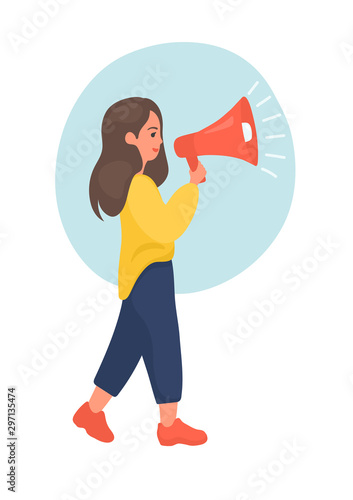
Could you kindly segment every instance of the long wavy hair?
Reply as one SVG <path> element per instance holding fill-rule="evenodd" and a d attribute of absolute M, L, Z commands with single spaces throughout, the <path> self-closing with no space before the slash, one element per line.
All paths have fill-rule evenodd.
<path fill-rule="evenodd" d="M 133 97 L 118 101 L 109 108 L 104 116 L 102 124 L 102 151 L 91 175 L 89 187 L 89 193 L 91 205 L 96 215 L 102 220 L 100 209 L 109 216 L 116 216 L 121 212 L 125 204 L 132 177 L 142 169 L 142 159 L 137 147 L 126 143 L 125 138 L 126 132 L 132 132 L 137 138 L 141 129 L 148 119 L 151 110 L 159 117 L 161 138 L 163 139 L 162 132 L 163 125 L 161 112 L 157 105 L 150 99 L 137 97 Z M 159 186 L 164 182 L 168 174 L 168 165 L 163 142 L 157 157 L 153 160 L 146 163 L 144 172 Z"/>

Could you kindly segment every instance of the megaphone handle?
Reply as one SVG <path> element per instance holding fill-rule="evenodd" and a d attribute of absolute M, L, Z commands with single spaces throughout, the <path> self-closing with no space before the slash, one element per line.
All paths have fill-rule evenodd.
<path fill-rule="evenodd" d="M 195 171 L 197 167 L 199 161 L 197 156 L 193 156 L 195 157 L 188 157 L 187 160 L 189 166 L 192 171 Z M 206 178 L 205 178 L 200 182 L 202 183 L 206 181 Z"/>

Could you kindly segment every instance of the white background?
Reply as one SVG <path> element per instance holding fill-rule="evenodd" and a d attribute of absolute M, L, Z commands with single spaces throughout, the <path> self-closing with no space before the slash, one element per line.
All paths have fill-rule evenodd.
<path fill-rule="evenodd" d="M 18 467 L 17 498 L 26 500 L 92 498 L 135 500 L 145 498 L 244 500 L 259 498 L 275 500 L 352 498 L 353 348 L 351 313 L 352 255 L 352 166 L 353 4 L 349 1 L 224 0 L 216 7 L 212 0 L 91 1 L 71 0 L 16 52 L 8 37 L 9 33 L 20 35 L 25 21 L 41 11 L 40 2 L 19 0 L 2 6 L 1 151 L 0 216 L 1 308 L 1 490 L 6 491 L 7 454 L 6 445 L 6 386 L 17 385 L 18 413 Z M 80 304 L 102 293 L 107 285 L 80 260 L 66 237 L 56 206 L 54 165 L 61 133 L 74 103 L 88 82 L 110 62 L 141 47 L 172 41 L 205 42 L 232 50 L 257 68 L 270 85 L 288 117 L 294 141 L 297 175 L 292 209 L 280 234 L 263 256 L 247 270 L 229 282 L 204 292 L 177 297 L 184 367 L 184 387 L 178 415 L 186 422 L 207 432 L 209 441 L 201 447 L 161 447 L 155 435 L 156 407 L 144 365 L 140 363 L 123 392 L 106 407 L 107 420 L 116 437 L 109 445 L 94 440 L 71 422 L 74 412 L 91 394 L 95 374 L 110 339 L 121 305 L 116 295 L 88 324 L 76 312 Z M 235 338 L 239 317 L 246 319 L 256 308 L 254 301 L 267 300 L 274 289 L 281 289 L 287 299 L 240 344 L 230 347 L 229 338 Z M 27 379 L 20 375 L 19 365 L 30 367 L 34 357 L 51 342 L 50 333 L 62 332 L 71 321 L 81 329 L 45 366 Z M 294 292 L 282 278 L 295 264 L 309 266 L 319 237 L 337 244 L 330 254 L 302 279 Z M 95 465 L 110 462 L 112 451 L 121 453 L 121 463 L 104 467 L 106 477 L 96 472 Z M 294 441 L 299 450 L 293 454 L 282 451 Z M 268 471 L 267 479 L 256 483 L 262 468 Z"/>

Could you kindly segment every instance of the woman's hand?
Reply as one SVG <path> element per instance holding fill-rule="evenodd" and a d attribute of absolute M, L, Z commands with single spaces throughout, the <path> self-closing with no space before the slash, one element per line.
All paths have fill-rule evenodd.
<path fill-rule="evenodd" d="M 199 160 L 198 164 L 195 170 L 193 172 L 191 169 L 189 170 L 190 178 L 190 183 L 193 183 L 197 185 L 205 181 L 205 176 L 207 172 Z"/>

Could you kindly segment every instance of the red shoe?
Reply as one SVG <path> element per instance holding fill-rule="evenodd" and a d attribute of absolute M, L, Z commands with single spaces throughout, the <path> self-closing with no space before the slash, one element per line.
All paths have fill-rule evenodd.
<path fill-rule="evenodd" d="M 172 446 L 179 443 L 193 446 L 197 445 L 201 445 L 207 441 L 207 436 L 204 431 L 195 429 L 189 426 L 184 423 L 178 418 L 176 418 L 173 424 L 167 427 L 160 423 L 158 425 L 157 436 L 159 441 L 161 445 L 166 446 Z"/>
<path fill-rule="evenodd" d="M 96 439 L 103 442 L 109 442 L 113 441 L 114 437 L 113 433 L 108 426 L 106 421 L 104 412 L 102 411 L 96 413 L 91 410 L 88 402 L 85 402 L 78 410 L 73 417 L 73 421 L 77 426 L 86 430 L 87 434 Z"/>

